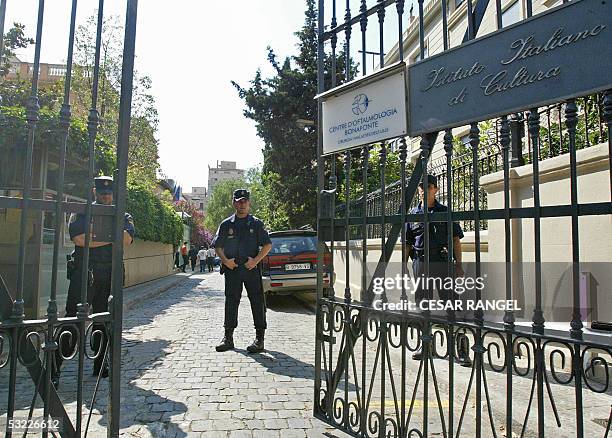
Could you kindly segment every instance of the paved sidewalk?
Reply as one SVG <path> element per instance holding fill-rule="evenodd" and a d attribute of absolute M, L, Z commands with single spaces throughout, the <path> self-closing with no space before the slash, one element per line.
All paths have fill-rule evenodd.
<path fill-rule="evenodd" d="M 143 302 L 151 299 L 172 288 L 177 286 L 182 282 L 186 280 L 190 277 L 191 273 L 187 273 L 177 272 L 169 276 L 143 283 L 132 286 L 124 289 L 123 294 L 123 304 L 124 310 L 128 310 Z"/>

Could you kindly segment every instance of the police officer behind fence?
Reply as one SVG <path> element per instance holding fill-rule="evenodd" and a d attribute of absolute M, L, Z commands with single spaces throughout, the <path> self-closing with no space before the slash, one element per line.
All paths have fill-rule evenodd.
<path fill-rule="evenodd" d="M 233 192 L 233 206 L 236 213 L 225 219 L 220 225 L 212 244 L 221 260 L 222 264 L 222 271 L 225 275 L 225 318 L 224 322 L 225 334 L 222 341 L 215 349 L 220 352 L 226 351 L 234 348 L 233 333 L 238 323 L 238 308 L 242 293 L 243 283 L 246 288 L 251 307 L 256 333 L 256 340 L 246 348 L 249 354 L 264 351 L 264 337 L 266 326 L 265 305 L 260 271 L 257 264 L 268 254 L 272 246 L 271 241 L 262 221 L 249 214 L 250 204 L 250 193 L 245 189 L 238 189 Z"/>
<path fill-rule="evenodd" d="M 429 222 L 429 283 L 437 284 L 441 283 L 442 287 L 437 289 L 441 300 L 453 300 L 454 293 L 452 288 L 444 288 L 445 280 L 448 276 L 448 255 L 447 222 Z M 406 232 L 406 238 L 407 252 L 412 259 L 414 278 L 424 277 L 425 273 L 424 223 L 407 223 Z M 457 222 L 453 222 L 453 264 L 456 278 L 463 276 L 461 239 L 464 235 L 460 226 Z M 447 207 L 440 203 L 436 198 L 438 191 L 437 178 L 433 175 L 428 175 L 428 186 L 427 191 L 428 213 L 447 212 Z M 418 189 L 420 201 L 418 205 L 410 210 L 409 214 L 422 214 L 424 193 L 422 182 Z M 422 282 L 414 293 L 417 304 L 426 299 L 426 290 Z M 457 360 L 460 364 L 469 366 L 469 356 L 460 348 Z M 413 354 L 413 359 L 419 360 L 423 357 L 420 349 Z"/>
<path fill-rule="evenodd" d="M 102 221 L 99 217 L 92 220 L 89 256 L 87 301 L 91 307 L 92 313 L 108 312 L 108 300 L 111 290 L 112 248 L 109 233 L 104 236 L 98 236 L 94 234 L 96 220 Z M 75 245 L 70 271 L 70 281 L 66 305 L 66 317 L 72 317 L 77 315 L 77 306 L 81 300 L 81 280 L 85 240 L 85 214 L 73 214 L 70 219 L 69 232 L 71 239 Z M 95 177 L 95 204 L 113 205 L 113 178 L 106 176 Z M 107 364 L 102 368 L 107 342 L 105 335 L 92 337 L 92 345 L 94 352 L 99 352 L 94 362 L 93 375 L 109 376 Z M 125 212 L 123 244 L 128 247 L 133 241 L 135 230 L 132 216 Z M 75 347 L 76 339 L 76 332 L 70 340 L 68 336 L 63 337 L 61 346 L 64 356 L 69 356 Z M 53 380 L 57 387 L 59 382 L 60 370 L 62 359 L 58 349 L 56 356 L 56 368 L 53 374 Z M 93 331 L 99 330 L 104 334 L 104 324 L 94 324 Z"/>

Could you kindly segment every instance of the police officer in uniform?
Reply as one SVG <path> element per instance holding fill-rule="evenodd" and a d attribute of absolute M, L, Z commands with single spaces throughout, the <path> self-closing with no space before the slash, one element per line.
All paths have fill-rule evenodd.
<path fill-rule="evenodd" d="M 448 255 L 447 222 L 429 222 L 429 283 L 437 284 L 441 283 L 442 287 L 437 289 L 441 300 L 454 300 L 454 293 L 452 288 L 444 288 L 445 280 L 448 276 L 448 259 L 452 256 L 455 276 L 461 278 L 464 274 L 462 266 L 462 255 L 461 240 L 465 236 L 458 222 L 453 222 L 453 255 Z M 415 278 L 424 277 L 425 273 L 424 223 L 413 222 L 406 225 L 406 238 L 407 252 L 412 259 L 413 274 Z M 436 199 L 438 191 L 437 178 L 433 175 L 428 175 L 428 191 L 427 196 L 429 213 L 446 212 L 448 208 Z M 420 214 L 424 212 L 423 205 L 424 191 L 422 182 L 418 189 L 420 201 L 418 205 L 410 210 L 409 214 Z M 417 303 L 427 299 L 423 283 L 419 283 L 419 287 L 415 292 L 415 298 Z M 462 365 L 469 366 L 470 359 L 464 351 L 460 349 L 457 361 Z M 419 360 L 423 357 L 420 349 L 413 354 L 413 359 Z"/>
<path fill-rule="evenodd" d="M 106 236 L 95 236 L 95 220 L 103 221 L 99 218 L 92 218 L 89 251 L 88 281 L 87 300 L 93 313 L 108 312 L 108 300 L 111 290 L 112 250 L 112 242 L 110 242 L 110 227 L 106 230 L 102 230 Z M 70 281 L 66 305 L 66 317 L 74 317 L 77 313 L 77 306 L 81 300 L 81 275 L 84 268 L 83 261 L 86 227 L 84 214 L 73 214 L 70 219 L 69 232 L 71 239 L 75 245 L 73 260 L 69 269 Z M 92 345 L 94 352 L 99 352 L 94 361 L 93 376 L 108 377 L 108 366 L 102 366 L 107 343 L 103 324 L 94 324 L 93 332 L 100 331 L 103 335 L 93 336 Z M 113 205 L 113 178 L 106 176 L 95 177 L 95 204 Z M 123 242 L 124 247 L 130 245 L 133 241 L 135 231 L 133 219 L 130 214 L 125 213 Z M 76 346 L 76 332 L 72 337 L 64 336 L 61 346 L 64 356 L 69 356 Z M 56 368 L 53 374 L 53 379 L 56 386 L 59 382 L 60 370 L 62 359 L 58 349 L 56 356 Z"/>
<path fill-rule="evenodd" d="M 222 264 L 222 272 L 225 276 L 225 318 L 224 322 L 225 334 L 221 343 L 215 347 L 220 353 L 234 348 L 233 333 L 238 324 L 238 308 L 244 284 L 250 302 L 256 333 L 256 340 L 246 348 L 249 353 L 256 353 L 264 350 L 264 337 L 266 326 L 265 305 L 260 271 L 257 264 L 271 251 L 272 243 L 262 221 L 249 214 L 250 206 L 250 193 L 245 189 L 236 189 L 233 194 L 233 206 L 236 213 L 225 219 L 220 225 L 212 244 L 221 260 Z"/>

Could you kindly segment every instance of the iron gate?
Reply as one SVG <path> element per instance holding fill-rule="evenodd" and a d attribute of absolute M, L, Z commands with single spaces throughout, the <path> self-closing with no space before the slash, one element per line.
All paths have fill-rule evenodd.
<path fill-rule="evenodd" d="M 39 171 L 39 149 L 35 149 L 35 138 L 42 134 L 36 129 L 40 118 L 39 85 L 41 46 L 44 36 L 45 0 L 39 0 L 31 91 L 26 107 L 27 133 L 22 133 L 27 140 L 15 146 L 23 156 L 22 185 L 0 192 L 0 210 L 5 216 L 10 213 L 19 217 L 17 273 L 11 272 L 14 282 L 4 281 L 0 275 L 0 366 L 1 392 L 6 401 L 0 412 L 6 436 L 39 432 L 44 436 L 86 436 L 90 428 L 90 421 L 101 383 L 99 376 L 95 382 L 84 378 L 85 368 L 90 366 L 89 362 L 102 354 L 104 362 L 110 364 L 107 406 L 95 406 L 104 412 L 108 436 L 118 436 L 120 412 L 120 375 L 121 367 L 123 230 L 126 204 L 126 185 L 134 61 L 136 22 L 138 0 L 127 0 L 117 139 L 114 205 L 94 205 L 91 195 L 94 183 L 96 138 L 100 121 L 98 106 L 98 91 L 100 76 L 100 57 L 104 16 L 104 0 L 99 0 L 97 12 L 94 67 L 89 77 L 91 81 L 91 105 L 87 124 L 88 142 L 86 177 L 78 182 L 89 195 L 86 202 L 70 202 L 65 193 L 67 150 L 71 120 L 71 93 L 77 7 L 77 0 L 72 0 L 70 9 L 65 12 L 71 17 L 68 38 L 63 100 L 58 121 L 60 139 L 56 186 L 53 201 L 42 195 L 46 176 L 40 178 L 38 187 L 33 187 Z M 66 214 L 83 213 L 88 224 L 93 216 L 111 218 L 113 222 L 113 246 L 112 287 L 109 312 L 91 314 L 86 295 L 87 270 L 83 269 L 81 281 L 81 299 L 76 317 L 60 317 L 58 310 L 58 277 L 61 273 L 60 248 L 63 244 Z M 35 295 L 29 290 L 32 262 L 36 248 L 30 240 L 31 218 L 47 212 L 55 215 L 51 226 L 52 253 L 50 294 L 44 319 L 26 318 L 24 308 L 36 308 L 37 303 L 27 303 L 27 299 Z M 59 345 L 67 337 L 76 347 L 67 355 L 61 353 L 71 374 L 62 379 L 63 391 L 59 392 L 51 382 L 51 372 Z M 10 0 L 0 0 L 0 42 L 4 41 L 6 8 L 11 6 Z M 84 264 L 88 263 L 91 232 L 86 226 Z M 104 350 L 91 348 L 102 335 L 111 338 Z M 3 59 L 3 48 L 0 44 L 0 60 Z"/>
<path fill-rule="evenodd" d="M 316 331 L 314 417 L 357 437 L 491 436 L 496 437 L 527 436 L 609 436 L 612 429 L 612 391 L 610 387 L 611 337 L 603 333 L 597 337 L 586 326 L 581 267 L 581 222 L 588 218 L 609 218 L 612 213 L 611 195 L 604 192 L 601 202 L 579 201 L 577 140 L 591 129 L 603 133 L 598 139 L 609 172 L 612 153 L 612 90 L 587 88 L 582 96 L 563 89 L 555 101 L 542 101 L 541 107 L 517 107 L 497 96 L 488 118 L 463 117 L 461 109 L 427 108 L 428 102 L 421 102 L 428 114 L 439 110 L 438 130 L 420 129 L 416 161 L 410 163 L 412 138 L 398 138 L 324 156 L 322 103 L 319 99 L 318 129 L 319 249 Z M 408 63 L 410 73 L 423 74 L 433 39 L 432 18 L 438 10 L 440 43 L 436 59 L 441 64 L 467 48 L 473 52 L 486 48 L 478 29 L 489 19 L 501 31 L 503 13 L 512 2 L 417 0 L 418 12 L 405 27 L 407 3 L 402 0 L 360 1 L 358 12 L 350 8 L 354 2 L 319 1 L 318 81 L 320 94 L 355 79 L 358 68 L 363 76 L 369 74 L 366 55 L 372 51 L 371 40 L 381 68 L 391 59 L 405 61 L 411 37 L 416 38 L 417 56 Z M 375 281 L 391 277 L 390 271 L 409 276 L 408 263 L 391 261 L 396 244 L 406 242 L 406 222 L 424 222 L 425 272 L 429 272 L 429 223 L 442 222 L 451 236 L 452 221 L 470 221 L 473 225 L 474 260 L 471 273 L 478 278 L 483 268 L 482 220 L 503 222 L 498 239 L 503 245 L 502 277 L 496 285 L 506 300 L 513 300 L 517 277 L 513 243 L 515 224 L 526 220 L 534 237 L 517 241 L 519 246 L 530 244 L 533 263 L 522 265 L 534 281 L 524 298 L 533 311 L 526 318 L 509 308 L 494 322 L 480 309 L 466 314 L 404 310 L 381 310 L 380 305 L 392 299 L 385 285 L 374 294 Z M 567 219 L 565 231 L 569 237 L 570 315 L 561 329 L 552 330 L 543 296 L 542 229 L 548 219 Z M 540 114 L 547 114 L 550 122 L 551 113 L 560 120 L 557 137 L 559 151 L 565 151 L 569 169 L 564 192 L 569 192 L 569 203 L 541 201 L 541 139 L 553 135 L 542 126 Z M 501 161 L 501 208 L 482 208 L 480 166 L 483 137 L 480 122 L 491 120 Z M 409 213 L 419 183 L 427 184 L 431 154 L 440 151 L 446 166 L 437 166 L 438 173 L 443 173 L 446 212 Z M 518 206 L 511 204 L 511 167 L 522 165 L 527 150 L 530 162 L 519 169 L 531 172 L 532 205 Z M 453 198 L 458 196 L 455 160 L 458 133 L 464 125 L 469 159 L 461 163 L 469 168 L 468 198 L 456 203 Z M 565 1 L 544 14 L 562 28 L 579 15 L 594 10 L 596 2 L 589 0 Z M 337 290 L 322 283 L 324 241 L 331 248 L 337 276 L 344 275 L 344 288 Z M 465 34 L 457 49 L 450 50 L 449 21 L 467 20 Z M 544 9 L 543 3 L 525 0 L 525 20 L 511 27 L 519 31 L 535 24 L 534 8 Z M 399 160 L 400 181 L 388 181 L 386 167 L 391 153 Z M 360 66 L 350 64 L 353 33 L 360 35 Z M 375 174 L 381 182 L 373 198 L 368 196 L 368 176 Z M 574 64 L 561 66 L 564 72 L 594 61 L 578 54 Z M 389 26 L 398 31 L 392 49 L 385 45 Z M 598 127 L 588 127 L 592 109 L 602 116 Z M 456 365 L 458 355 L 469 353 L 469 368 Z M 535 79 L 526 94 L 539 94 L 541 85 Z M 404 282 L 398 291 L 400 302 L 409 298 Z M 407 260 L 407 245 L 401 244 L 399 260 Z M 476 57 L 464 59 L 467 70 L 480 60 Z M 601 15 L 602 23 L 610 22 L 610 8 Z M 415 361 L 410 356 L 420 348 L 423 356 Z M 389 204 L 388 184 L 397 202 Z M 452 258 L 448 258 L 448 274 L 453 278 Z M 453 254 L 453 239 L 448 237 L 448 253 Z M 527 148 L 524 143 L 522 125 L 526 124 Z M 426 298 L 433 298 L 433 290 L 426 286 Z M 373 150 L 379 156 L 371 170 Z M 476 290 L 476 301 L 487 298 Z M 374 233 L 378 242 L 367 241 Z"/>

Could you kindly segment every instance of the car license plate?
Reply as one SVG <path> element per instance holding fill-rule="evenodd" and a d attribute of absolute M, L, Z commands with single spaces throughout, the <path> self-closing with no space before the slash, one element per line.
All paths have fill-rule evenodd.
<path fill-rule="evenodd" d="M 307 270 L 311 268 L 311 267 L 310 263 L 299 263 L 295 264 L 286 264 L 285 266 L 285 270 Z"/>

